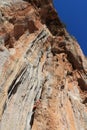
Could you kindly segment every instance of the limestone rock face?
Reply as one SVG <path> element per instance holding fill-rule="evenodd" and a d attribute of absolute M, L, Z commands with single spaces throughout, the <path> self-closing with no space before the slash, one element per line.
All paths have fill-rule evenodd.
<path fill-rule="evenodd" d="M 51 0 L 28 0 L 24 1 L 20 0 L 1 0 L 0 3 L 0 130 L 87 130 L 87 59 L 81 50 L 79 45 L 75 39 L 68 34 L 62 23 L 58 17 Z"/>

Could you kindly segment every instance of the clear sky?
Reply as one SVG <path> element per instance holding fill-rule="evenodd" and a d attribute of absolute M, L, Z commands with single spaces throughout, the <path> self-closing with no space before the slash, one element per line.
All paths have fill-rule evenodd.
<path fill-rule="evenodd" d="M 85 55 L 87 56 L 87 0 L 52 0 L 54 1 L 54 5 L 56 9 L 58 12 L 58 14 L 60 18 L 62 21 L 63 22 L 64 22 L 68 31 L 71 35 L 75 36 L 75 37 L 79 43 Z"/>

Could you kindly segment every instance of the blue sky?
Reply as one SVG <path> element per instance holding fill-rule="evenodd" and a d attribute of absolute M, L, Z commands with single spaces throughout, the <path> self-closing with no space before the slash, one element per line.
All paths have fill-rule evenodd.
<path fill-rule="evenodd" d="M 68 31 L 71 35 L 75 36 L 75 37 L 79 43 L 85 55 L 87 56 L 87 0 L 54 0 L 54 5 L 57 11 L 59 16 L 62 21 L 63 22 L 64 22 L 66 26 Z"/>

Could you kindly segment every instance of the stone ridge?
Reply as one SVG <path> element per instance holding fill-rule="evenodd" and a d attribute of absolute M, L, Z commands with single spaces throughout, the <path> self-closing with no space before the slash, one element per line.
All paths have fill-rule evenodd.
<path fill-rule="evenodd" d="M 63 25 L 58 16 L 54 8 L 51 0 L 28 0 L 24 1 L 20 0 L 1 0 L 0 3 L 0 130 L 87 130 L 87 59 L 84 55 L 78 43 L 75 38 L 71 37 Z"/>

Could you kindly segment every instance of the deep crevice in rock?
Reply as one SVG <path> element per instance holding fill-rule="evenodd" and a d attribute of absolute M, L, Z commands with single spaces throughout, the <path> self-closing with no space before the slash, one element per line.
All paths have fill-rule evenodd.
<path fill-rule="evenodd" d="M 82 65 L 78 63 L 78 62 L 75 58 L 73 54 L 69 51 L 66 51 L 67 57 L 67 58 L 72 65 L 73 69 L 76 70 L 74 69 L 82 70 L 83 69 Z"/>
<path fill-rule="evenodd" d="M 82 103 L 85 104 L 87 104 L 87 96 L 83 101 Z"/>
<path fill-rule="evenodd" d="M 32 128 L 34 121 L 35 112 L 36 108 L 33 108 L 32 114 L 33 113 L 31 117 L 30 125 L 31 127 Z"/>
<path fill-rule="evenodd" d="M 3 114 L 7 107 L 7 103 L 5 102 L 3 107 L 3 111 L 2 114 Z"/>
<path fill-rule="evenodd" d="M 17 90 L 21 82 L 20 80 L 16 85 L 14 81 L 14 84 L 12 84 L 11 88 L 9 89 L 9 91 L 8 91 L 8 99 L 11 97 L 11 95 L 14 95 L 17 92 Z M 15 84 L 15 85 L 14 84 Z"/>
<path fill-rule="evenodd" d="M 20 78 L 21 74 L 25 71 L 25 69 L 24 67 L 15 79 L 14 79 L 10 87 L 9 86 L 8 95 L 8 100 L 10 98 L 12 94 L 14 95 L 17 91 L 18 88 L 21 83 L 21 76 Z M 18 80 L 18 81 L 17 82 L 17 80 Z"/>
<path fill-rule="evenodd" d="M 83 79 L 82 78 L 78 78 L 78 84 L 80 87 L 82 91 L 87 91 L 87 85 Z"/>

